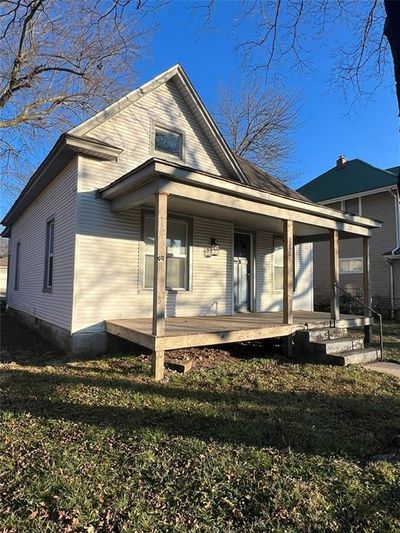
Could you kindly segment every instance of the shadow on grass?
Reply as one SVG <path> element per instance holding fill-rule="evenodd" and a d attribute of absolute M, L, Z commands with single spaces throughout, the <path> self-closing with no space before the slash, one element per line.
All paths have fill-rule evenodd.
<path fill-rule="evenodd" d="M 170 384 L 140 383 L 122 379 L 114 380 L 82 375 L 77 376 L 34 373 L 25 370 L 9 371 L 3 373 L 3 410 L 15 413 L 27 413 L 45 419 L 63 420 L 93 425 L 100 427 L 111 427 L 122 432 L 135 432 L 145 429 L 162 432 L 171 436 L 193 437 L 206 441 L 212 440 L 227 443 L 259 447 L 273 447 L 311 454 L 333 454 L 353 457 L 361 459 L 386 449 L 400 431 L 400 424 L 397 416 L 400 411 L 400 397 L 384 395 L 380 396 L 340 396 L 308 391 L 282 392 L 278 390 L 237 390 L 222 392 L 197 388 L 193 389 L 193 384 L 186 383 L 185 389 Z M 81 390 L 86 386 L 84 398 L 90 397 L 92 404 L 75 401 L 76 392 Z M 102 404 L 108 397 L 115 405 Z M 69 390 L 74 391 L 73 399 L 68 398 Z M 59 386 L 67 393 L 60 396 Z M 92 387 L 93 401 L 98 400 L 94 406 L 90 393 Z"/>

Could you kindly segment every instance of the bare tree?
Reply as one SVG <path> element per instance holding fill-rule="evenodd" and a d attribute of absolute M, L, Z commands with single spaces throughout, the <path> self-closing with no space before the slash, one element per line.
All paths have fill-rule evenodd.
<path fill-rule="evenodd" d="M 104 106 L 131 88 L 134 76 L 133 64 L 138 54 L 145 31 L 140 23 L 139 9 L 145 3 L 139 0 L 134 3 L 127 0 L 77 0 L 71 1 L 49 0 L 5 0 L 0 3 L 0 153 L 3 188 L 20 188 L 20 179 L 14 179 L 15 167 L 11 164 L 18 159 L 20 169 L 23 155 L 29 160 L 29 150 L 36 150 L 34 141 L 37 137 L 42 140 L 44 135 L 68 128 L 71 124 Z"/>
<path fill-rule="evenodd" d="M 299 98 L 270 90 L 264 90 L 257 84 L 243 86 L 241 90 L 235 93 L 231 90 L 224 89 L 221 93 L 219 104 L 215 114 L 219 123 L 222 132 L 231 148 L 238 156 L 246 158 L 255 164 L 272 173 L 283 174 L 283 166 L 290 156 L 293 149 L 292 136 L 298 124 Z"/>
<path fill-rule="evenodd" d="M 389 63 L 390 54 L 393 62 L 398 104 L 400 111 L 400 0 L 267 0 L 242 1 L 234 21 L 239 35 L 238 49 L 242 52 L 246 66 L 253 72 L 264 73 L 266 77 L 281 72 L 283 61 L 289 67 L 296 67 L 302 70 L 311 70 L 313 63 L 312 51 L 316 46 L 325 47 L 327 59 L 332 61 L 332 81 L 339 84 L 346 95 L 353 94 L 352 105 L 359 95 L 371 95 L 382 80 Z M 209 25 L 218 4 L 217 0 L 210 0 L 202 6 L 206 13 L 206 20 Z M 329 50 L 326 46 L 327 34 L 334 34 L 337 29 L 340 37 Z M 240 37 L 240 29 L 244 27 L 251 38 L 246 40 Z"/>

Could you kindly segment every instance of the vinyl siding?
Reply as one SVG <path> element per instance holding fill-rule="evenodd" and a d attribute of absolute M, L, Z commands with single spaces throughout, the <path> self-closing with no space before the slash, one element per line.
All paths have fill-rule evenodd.
<path fill-rule="evenodd" d="M 91 130 L 88 135 L 117 146 L 124 150 L 117 162 L 97 163 L 97 171 L 105 175 L 103 186 L 110 183 L 147 160 L 154 155 L 152 150 L 154 130 L 154 124 L 184 133 L 184 157 L 183 164 L 190 167 L 214 174 L 228 176 L 227 171 L 215 152 L 191 111 L 173 82 L 169 81 L 153 91 L 147 94 L 102 124 Z M 157 154 L 161 159 L 169 159 L 168 154 Z M 175 158 L 171 158 L 175 161 L 182 162 Z"/>
<path fill-rule="evenodd" d="M 370 265 L 372 296 L 378 296 L 384 298 L 390 298 L 390 273 L 389 268 L 382 255 L 396 246 L 396 224 L 394 204 L 394 198 L 388 191 L 362 197 L 362 215 L 373 219 L 382 220 L 383 226 L 379 229 L 373 230 L 370 245 Z M 315 293 L 317 297 L 329 297 L 329 248 L 328 243 L 315 243 L 314 247 L 315 283 Z M 362 238 L 340 240 L 340 258 L 362 257 Z M 362 274 L 340 274 L 340 284 L 346 288 L 355 291 L 362 291 Z"/>
<path fill-rule="evenodd" d="M 8 286 L 8 303 L 11 307 L 25 312 L 45 321 L 68 330 L 71 326 L 73 285 L 76 208 L 75 203 L 77 179 L 77 163 L 75 158 L 38 197 L 17 220 L 12 226 L 9 246 L 10 252 L 10 262 Z M 54 248 L 54 268 L 52 292 L 43 292 L 46 237 L 47 220 L 52 217 L 55 221 Z M 19 290 L 15 290 L 15 269 L 16 247 L 20 241 L 20 267 Z"/>
<path fill-rule="evenodd" d="M 110 213 L 108 202 L 96 199 L 94 191 L 102 177 L 91 176 L 91 191 L 85 190 L 89 183 L 87 176 L 93 163 L 89 160 L 82 160 L 81 165 L 83 178 L 79 187 L 78 198 L 79 211 L 76 259 L 77 263 L 75 278 L 73 332 L 102 331 L 104 319 L 152 316 L 152 291 L 142 288 L 142 267 L 144 260 L 141 238 L 141 209 L 137 208 L 125 213 Z M 191 252 L 191 287 L 189 291 L 167 291 L 167 316 L 189 316 L 226 314 L 232 312 L 232 224 L 194 217 L 193 222 L 193 244 Z M 208 257 L 204 250 L 209 247 L 212 236 L 218 241 L 220 248 L 218 256 Z"/>
<path fill-rule="evenodd" d="M 273 242 L 274 236 L 266 232 L 257 232 L 256 239 L 256 311 L 277 311 L 282 310 L 283 304 L 283 292 L 273 290 Z M 313 248 L 313 244 L 303 244 L 295 246 L 295 268 L 296 276 L 293 306 L 294 310 L 313 310 L 313 265 L 312 260 Z"/>
<path fill-rule="evenodd" d="M 141 208 L 135 208 L 126 213 L 111 213 L 107 202 L 96 199 L 94 193 L 80 192 L 78 196 L 80 204 L 79 211 L 77 243 L 77 266 L 75 278 L 75 299 L 73 332 L 103 331 L 103 320 L 119 318 L 152 317 L 152 291 L 143 288 L 143 275 L 144 253 L 141 238 Z M 167 316 L 195 316 L 231 314 L 233 309 L 232 293 L 233 259 L 233 224 L 200 217 L 193 217 L 193 238 L 190 263 L 191 278 L 190 291 L 167 291 Z M 256 238 L 256 310 L 278 310 L 282 308 L 282 293 L 272 291 L 272 234 L 258 232 Z M 294 300 L 294 309 L 313 310 L 312 269 L 312 244 L 296 245 L 296 290 Z M 212 237 L 219 243 L 219 255 L 210 257 L 207 252 Z M 91 162 L 85 161 L 82 168 Z M 184 213 L 178 213 L 182 216 L 191 216 Z"/>

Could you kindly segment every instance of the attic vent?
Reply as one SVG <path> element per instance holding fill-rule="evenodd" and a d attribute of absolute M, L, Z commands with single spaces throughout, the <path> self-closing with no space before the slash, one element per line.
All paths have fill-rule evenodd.
<path fill-rule="evenodd" d="M 347 160 L 344 155 L 340 155 L 337 160 L 336 163 L 336 167 L 337 169 L 341 169 L 344 168 L 345 164 L 346 164 Z"/>

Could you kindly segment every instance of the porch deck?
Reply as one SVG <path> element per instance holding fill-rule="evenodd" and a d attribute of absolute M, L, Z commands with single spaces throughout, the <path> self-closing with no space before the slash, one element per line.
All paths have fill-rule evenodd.
<path fill-rule="evenodd" d="M 152 334 L 152 318 L 144 318 L 105 320 L 105 324 L 107 332 L 155 351 L 238 342 L 269 338 L 288 336 L 300 330 L 313 329 L 328 327 L 350 327 L 363 326 L 372 324 L 373 318 L 351 315 L 340 315 L 339 320 L 334 321 L 328 312 L 293 311 L 293 324 L 283 324 L 283 312 L 259 312 L 239 313 L 232 315 L 191 317 L 176 317 L 166 318 L 165 335 L 157 337 Z"/>

